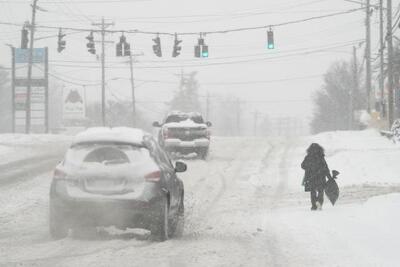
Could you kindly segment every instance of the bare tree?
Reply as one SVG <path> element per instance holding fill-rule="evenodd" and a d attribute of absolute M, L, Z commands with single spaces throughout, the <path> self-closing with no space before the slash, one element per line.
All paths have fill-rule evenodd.
<path fill-rule="evenodd" d="M 199 99 L 198 91 L 199 87 L 199 84 L 196 78 L 197 72 L 192 72 L 187 75 L 182 75 L 181 83 L 180 88 L 175 94 L 170 104 L 170 110 L 177 110 L 181 111 L 188 112 L 194 111 L 201 112 L 201 105 Z"/>
<path fill-rule="evenodd" d="M 311 125 L 312 131 L 315 133 L 326 131 L 341 130 L 348 130 L 350 117 L 354 115 L 354 110 L 358 110 L 364 107 L 366 97 L 365 92 L 356 89 L 355 84 L 356 78 L 360 84 L 360 75 L 355 76 L 352 68 L 352 64 L 342 61 L 331 65 L 324 77 L 324 83 L 321 89 L 315 93 L 314 98 L 315 106 L 314 116 Z M 350 91 L 352 93 L 353 105 L 350 105 L 351 97 Z M 351 106 L 353 106 L 353 110 L 349 110 Z"/>

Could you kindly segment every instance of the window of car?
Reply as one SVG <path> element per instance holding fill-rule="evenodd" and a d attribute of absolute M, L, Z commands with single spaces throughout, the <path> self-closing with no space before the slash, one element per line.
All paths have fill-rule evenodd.
<path fill-rule="evenodd" d="M 122 144 L 96 143 L 95 144 L 92 143 L 88 144 L 82 144 L 76 145 L 70 148 L 67 152 L 64 163 L 66 165 L 84 165 L 96 163 L 98 164 L 109 165 L 126 164 L 148 160 L 150 157 L 150 153 L 146 148 L 137 146 Z"/>
<path fill-rule="evenodd" d="M 189 118 L 185 115 L 182 114 L 178 115 L 171 115 L 166 118 L 165 123 L 176 123 L 187 120 Z"/>

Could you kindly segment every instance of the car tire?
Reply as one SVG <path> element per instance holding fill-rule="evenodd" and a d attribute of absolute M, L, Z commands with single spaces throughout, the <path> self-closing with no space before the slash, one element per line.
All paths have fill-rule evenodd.
<path fill-rule="evenodd" d="M 200 158 L 204 160 L 207 158 L 208 154 L 208 148 L 203 148 L 199 150 L 199 154 L 198 152 Z"/>
<path fill-rule="evenodd" d="M 154 238 L 160 241 L 165 241 L 169 239 L 170 230 L 169 221 L 169 213 L 168 202 L 166 198 L 165 197 L 162 201 L 160 210 L 158 218 L 157 218 L 155 223 L 152 228 L 151 233 Z"/>
<path fill-rule="evenodd" d="M 178 238 L 182 237 L 183 236 L 184 228 L 184 224 L 185 220 L 184 215 L 184 200 L 183 193 L 180 202 L 180 203 L 176 217 L 174 221 L 173 237 Z"/>
<path fill-rule="evenodd" d="M 56 209 L 56 208 L 50 201 L 49 214 L 49 229 L 51 237 L 56 240 L 64 238 L 68 236 L 69 229 L 64 220 L 65 220 L 64 216 L 62 211 Z"/>

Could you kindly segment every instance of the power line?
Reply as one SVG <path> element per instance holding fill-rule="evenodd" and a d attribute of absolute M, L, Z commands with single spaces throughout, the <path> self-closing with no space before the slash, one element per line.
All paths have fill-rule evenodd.
<path fill-rule="evenodd" d="M 274 24 L 258 26 L 250 27 L 235 28 L 222 30 L 208 31 L 201 31 L 202 35 L 219 34 L 223 34 L 237 32 L 249 31 L 279 27 L 295 24 L 303 23 L 315 20 L 318 20 L 331 17 L 353 13 L 365 9 L 363 8 L 357 8 L 344 11 L 332 13 L 324 15 L 295 20 Z M 175 36 L 175 34 L 182 35 L 194 35 L 198 36 L 199 32 L 165 32 L 153 31 L 129 30 L 125 30 L 122 29 L 118 30 L 106 30 L 107 33 L 117 33 L 121 32 L 133 34 L 146 34 L 155 35 L 153 34 L 164 35 Z M 66 27 L 54 26 L 37 25 L 36 28 L 52 29 L 57 29 L 61 28 L 65 30 L 77 31 L 84 32 L 101 32 L 97 29 L 79 28 Z M 21 24 L 5 22 L 0 22 L 0 24 L 14 26 L 24 26 Z"/>
<path fill-rule="evenodd" d="M 221 65 L 225 65 L 247 63 L 261 61 L 268 61 L 298 56 L 307 55 L 315 53 L 330 52 L 330 50 L 335 48 L 351 46 L 360 42 L 362 40 L 356 40 L 343 45 L 332 46 L 320 49 L 311 50 L 298 53 L 293 53 L 285 55 L 277 56 L 272 57 L 272 56 L 263 57 L 248 59 L 234 60 L 230 61 L 214 62 L 209 62 L 201 64 L 188 64 L 157 66 L 152 65 L 148 66 L 144 65 L 140 66 L 136 66 L 135 68 L 140 69 L 150 69 L 171 68 L 194 67 L 200 67 Z M 67 64 L 52 64 L 53 66 L 68 67 L 79 67 L 91 69 L 98 69 L 100 66 L 90 66 Z M 127 66 L 109 66 L 105 68 L 118 69 L 126 69 Z"/>

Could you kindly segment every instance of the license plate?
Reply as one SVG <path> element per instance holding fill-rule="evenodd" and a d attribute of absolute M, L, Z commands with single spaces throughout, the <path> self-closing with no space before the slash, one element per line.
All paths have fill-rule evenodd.
<path fill-rule="evenodd" d="M 89 180 L 87 183 L 87 187 L 91 188 L 104 189 L 114 189 L 115 187 L 119 187 L 123 184 L 122 183 L 120 180 L 102 179 L 92 179 L 94 180 Z"/>

